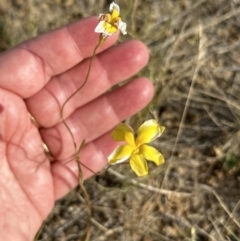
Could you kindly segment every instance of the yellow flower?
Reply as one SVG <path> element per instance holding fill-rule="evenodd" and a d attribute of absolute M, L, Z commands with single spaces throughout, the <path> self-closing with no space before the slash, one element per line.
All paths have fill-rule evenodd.
<path fill-rule="evenodd" d="M 109 11 L 111 13 L 105 14 L 100 14 L 99 17 L 99 23 L 95 29 L 95 32 L 100 33 L 103 38 L 104 39 L 113 34 L 119 29 L 124 35 L 127 34 L 126 29 L 126 23 L 122 22 L 120 15 L 120 10 L 119 6 L 115 3 L 114 2 L 110 4 Z"/>
<path fill-rule="evenodd" d="M 151 119 L 143 123 L 139 128 L 138 133 L 136 138 L 134 138 L 134 134 L 131 128 L 124 124 L 120 124 L 116 127 L 112 133 L 112 138 L 116 141 L 124 141 L 127 143 L 124 145 L 118 146 L 108 158 L 108 161 L 110 165 L 121 163 L 129 159 L 130 159 L 130 165 L 133 171 L 139 176 L 143 176 L 148 174 L 148 168 L 146 160 L 153 161 L 156 165 L 160 165 L 164 163 L 164 158 L 160 152 L 156 149 L 146 144 L 151 142 L 160 136 L 164 132 L 165 127 L 159 126 L 156 120 Z"/>

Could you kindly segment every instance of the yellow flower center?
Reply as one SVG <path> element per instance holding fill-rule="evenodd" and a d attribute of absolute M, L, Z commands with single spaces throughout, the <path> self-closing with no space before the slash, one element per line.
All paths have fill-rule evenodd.
<path fill-rule="evenodd" d="M 104 21 L 103 27 L 104 27 L 107 32 L 111 34 L 116 32 L 118 28 L 118 22 L 121 21 L 121 17 L 119 17 L 119 14 L 117 10 L 115 8 L 112 13 L 113 14 L 105 14 L 100 17 L 100 21 Z"/>
<path fill-rule="evenodd" d="M 137 148 L 131 153 L 133 154 L 137 154 L 138 156 L 139 152 L 139 148 Z"/>

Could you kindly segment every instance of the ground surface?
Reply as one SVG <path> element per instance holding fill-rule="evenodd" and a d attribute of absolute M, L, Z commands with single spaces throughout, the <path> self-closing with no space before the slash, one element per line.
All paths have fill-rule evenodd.
<path fill-rule="evenodd" d="M 94 177 L 85 182 L 86 187 L 91 199 L 94 216 L 93 229 L 91 240 L 144 241 L 213 240 L 217 241 L 240 240 L 240 83 L 240 55 L 239 51 L 240 41 L 240 0 L 234 0 L 131 0 L 119 0 L 122 17 L 128 24 L 128 35 L 120 40 L 135 38 L 142 40 L 149 48 L 151 57 L 148 66 L 139 74 L 144 75 L 152 80 L 156 88 L 156 93 L 153 101 L 147 109 L 126 121 L 136 127 L 150 116 L 149 109 L 151 109 L 162 125 L 166 126 L 166 130 L 161 138 L 154 143 L 165 156 L 166 164 L 158 168 L 151 166 L 151 175 L 145 178 L 139 179 L 125 166 L 115 167 L 102 176 Z M 3 51 L 20 42 L 44 32 L 64 25 L 74 20 L 107 11 L 110 1 L 56 0 L 0 0 L 0 50 Z M 81 240 L 86 224 L 86 209 L 79 199 L 75 190 L 57 203 L 42 230 L 41 240 L 68 241 Z"/>

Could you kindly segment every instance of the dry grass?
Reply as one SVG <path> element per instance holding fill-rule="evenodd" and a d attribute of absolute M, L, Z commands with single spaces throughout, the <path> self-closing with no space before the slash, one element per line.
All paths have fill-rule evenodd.
<path fill-rule="evenodd" d="M 162 125 L 167 126 L 164 135 L 155 144 L 166 158 L 166 164 L 158 168 L 152 166 L 151 176 L 139 180 L 125 166 L 115 167 L 104 175 L 91 178 L 85 184 L 89 193 L 94 211 L 92 241 L 110 240 L 125 241 L 164 241 L 177 240 L 198 241 L 196 240 L 240 241 L 240 87 L 240 56 L 239 52 L 240 16 L 240 0 L 197 1 L 191 0 L 119 0 L 124 20 L 128 23 L 128 38 L 138 38 L 148 46 L 151 56 L 149 64 L 140 74 L 149 77 L 153 82 L 156 88 L 155 98 L 148 108 L 127 121 L 136 127 L 145 119 L 149 117 L 149 108 L 153 111 Z M 27 0 L 0 0 L 0 49 L 4 50 L 24 40 L 48 30 L 58 27 L 80 18 L 106 11 L 110 1 L 101 0 L 95 5 L 93 1 L 69 0 Z M 41 240 L 81 240 L 86 224 L 86 210 L 74 191 L 58 202 L 43 228 Z"/>

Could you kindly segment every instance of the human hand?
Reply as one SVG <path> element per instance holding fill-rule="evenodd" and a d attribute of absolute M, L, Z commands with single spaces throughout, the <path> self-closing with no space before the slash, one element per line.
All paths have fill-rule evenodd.
<path fill-rule="evenodd" d="M 78 169 L 75 161 L 68 161 L 74 156 L 74 149 L 71 137 L 66 128 L 61 122 L 60 109 L 64 102 L 84 81 L 92 52 L 98 41 L 98 35 L 93 31 L 97 23 L 97 18 L 93 17 L 77 22 L 30 40 L 0 55 L 0 197 L 0 240 L 32 240 L 43 222 L 53 207 L 55 201 L 63 196 L 78 184 Z M 116 34 L 107 39 L 98 49 L 98 55 L 95 57 L 88 82 L 67 104 L 64 110 L 64 116 L 79 146 L 83 139 L 87 141 L 80 154 L 81 162 L 97 173 L 107 162 L 107 157 L 117 144 L 111 140 L 110 132 L 120 121 L 137 112 L 151 100 L 153 93 L 153 86 L 149 81 L 143 78 L 138 78 L 123 86 L 110 92 L 105 93 L 109 88 L 136 73 L 148 62 L 148 51 L 142 43 L 136 40 L 129 41 L 116 46 L 111 46 L 116 42 L 118 35 Z M 50 162 L 43 149 L 43 141 L 46 143 L 54 157 L 54 161 Z M 29 117 L 30 112 L 42 128 L 37 129 Z M 82 167 L 84 178 L 90 177 L 93 173 Z"/>

